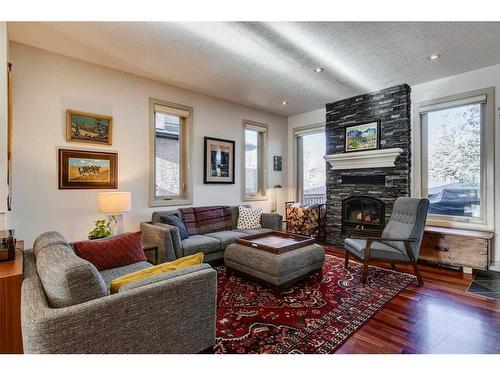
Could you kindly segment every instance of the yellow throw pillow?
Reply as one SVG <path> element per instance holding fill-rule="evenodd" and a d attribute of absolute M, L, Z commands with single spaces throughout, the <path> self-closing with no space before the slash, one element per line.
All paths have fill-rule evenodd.
<path fill-rule="evenodd" d="M 196 265 L 201 264 L 204 258 L 204 254 L 202 252 L 181 258 L 171 262 L 164 263 L 144 269 L 125 275 L 113 280 L 110 285 L 110 291 L 112 294 L 117 292 L 124 285 L 134 282 L 156 275 L 163 273 L 185 268 Z"/>

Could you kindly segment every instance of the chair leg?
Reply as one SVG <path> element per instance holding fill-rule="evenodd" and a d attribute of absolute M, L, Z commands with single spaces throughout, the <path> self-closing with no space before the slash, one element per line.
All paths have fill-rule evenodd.
<path fill-rule="evenodd" d="M 365 259 L 364 261 L 363 268 L 362 283 L 363 285 L 366 284 L 368 273 L 368 259 Z"/>
<path fill-rule="evenodd" d="M 419 285 L 419 286 L 423 286 L 424 284 L 423 279 L 420 273 L 416 259 L 412 264 L 414 269 L 415 274 L 416 274 Z"/>
<path fill-rule="evenodd" d="M 349 260 L 349 253 L 346 249 L 345 260 L 344 266 L 346 270 L 347 268 L 348 270 Z"/>
<path fill-rule="evenodd" d="M 362 285 L 366 284 L 367 279 L 368 275 L 368 265 L 370 257 L 371 247 L 371 245 L 373 241 L 368 239 L 366 243 L 365 248 L 363 262 L 363 266 Z"/>
<path fill-rule="evenodd" d="M 392 270 L 396 270 L 396 265 L 393 263 L 391 263 L 391 268 Z"/>

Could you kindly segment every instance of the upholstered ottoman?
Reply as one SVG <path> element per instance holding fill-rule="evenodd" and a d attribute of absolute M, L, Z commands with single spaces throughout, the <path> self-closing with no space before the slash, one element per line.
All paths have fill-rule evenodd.
<path fill-rule="evenodd" d="M 224 261 L 226 266 L 249 276 L 271 284 L 277 287 L 287 286 L 301 279 L 314 272 L 321 271 L 324 262 L 325 256 L 324 250 L 322 246 L 315 244 L 310 245 L 286 252 L 281 254 L 277 254 L 235 243 L 226 247 L 224 255 Z"/>

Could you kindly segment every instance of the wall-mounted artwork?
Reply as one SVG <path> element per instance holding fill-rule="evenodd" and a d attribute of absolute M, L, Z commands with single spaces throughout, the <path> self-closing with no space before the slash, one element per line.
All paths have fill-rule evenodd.
<path fill-rule="evenodd" d="M 67 142 L 81 142 L 105 145 L 112 145 L 112 116 L 101 115 L 68 109 L 66 112 L 66 124 Z"/>
<path fill-rule="evenodd" d="M 118 153 L 88 151 L 84 150 L 79 150 L 59 149 L 59 189 L 116 189 L 118 186 L 117 180 L 118 160 Z"/>
<path fill-rule="evenodd" d="M 215 183 L 219 183 L 234 184 L 235 165 L 234 160 L 235 141 L 206 137 L 204 137 L 204 184 Z"/>
<path fill-rule="evenodd" d="M 276 171 L 282 171 L 282 156 L 274 156 L 273 161 L 273 170 Z"/>
<path fill-rule="evenodd" d="M 379 130 L 380 126 L 378 121 L 364 124 L 352 126 L 345 127 L 345 152 L 359 151 L 370 150 L 379 148 Z"/>

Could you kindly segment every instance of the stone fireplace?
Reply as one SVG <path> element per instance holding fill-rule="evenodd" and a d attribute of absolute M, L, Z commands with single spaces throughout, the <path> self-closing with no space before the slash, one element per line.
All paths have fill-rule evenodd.
<path fill-rule="evenodd" d="M 391 215 L 394 202 L 398 196 L 410 196 L 410 162 L 411 136 L 410 113 L 410 87 L 404 84 L 372 93 L 358 96 L 326 105 L 326 159 L 329 163 L 327 170 L 326 193 L 327 197 L 326 208 L 326 242 L 342 247 L 347 228 L 359 226 L 371 230 L 373 234 L 380 233 Z M 380 144 L 377 150 L 353 152 L 345 153 L 345 127 L 367 123 L 379 120 Z"/>

